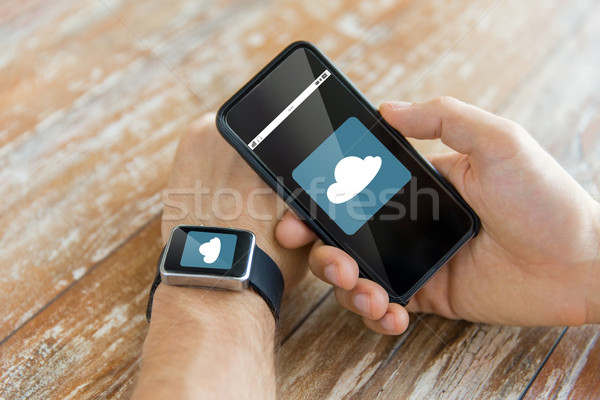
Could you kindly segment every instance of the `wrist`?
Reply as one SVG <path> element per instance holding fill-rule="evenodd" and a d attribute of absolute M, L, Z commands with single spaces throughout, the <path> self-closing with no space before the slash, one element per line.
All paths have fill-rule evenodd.
<path fill-rule="evenodd" d="M 273 364 L 275 327 L 273 315 L 264 300 L 251 290 L 235 291 L 196 288 L 161 284 L 156 291 L 151 324 L 144 346 L 142 367 L 134 398 L 146 399 L 161 398 L 205 398 L 220 393 L 225 397 L 236 398 L 243 397 L 246 390 L 254 390 L 258 393 L 265 391 L 275 393 Z M 237 377 L 239 385 L 228 385 L 232 376 Z"/>
<path fill-rule="evenodd" d="M 267 327 L 275 327 L 273 315 L 264 299 L 259 295 L 251 290 L 236 291 L 160 284 L 155 292 L 152 316 L 152 324 L 163 326 L 168 324 L 170 329 L 179 329 L 180 325 L 189 324 L 215 323 L 214 317 L 218 317 L 219 324 L 227 324 L 234 320 L 241 324 L 250 321 L 259 322 Z M 178 323 L 180 320 L 183 324 Z"/>

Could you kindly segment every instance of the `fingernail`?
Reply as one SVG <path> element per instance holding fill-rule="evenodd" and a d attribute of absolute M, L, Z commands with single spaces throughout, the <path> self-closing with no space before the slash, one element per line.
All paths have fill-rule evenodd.
<path fill-rule="evenodd" d="M 324 275 L 328 282 L 336 286 L 340 285 L 337 274 L 337 269 L 336 264 L 329 264 L 331 265 L 327 265 L 324 269 Z"/>
<path fill-rule="evenodd" d="M 353 302 L 356 308 L 360 311 L 365 314 L 370 314 L 370 300 L 368 295 L 363 293 L 360 293 L 353 297 Z"/>
<path fill-rule="evenodd" d="M 385 101 L 380 107 L 380 112 L 383 114 L 387 112 L 391 111 L 395 109 L 405 108 L 411 106 L 412 104 L 413 103 L 402 101 Z"/>
<path fill-rule="evenodd" d="M 380 326 L 381 324 L 382 328 L 388 331 L 395 331 L 395 326 L 394 317 L 392 313 L 387 313 L 381 318 L 380 322 Z"/>

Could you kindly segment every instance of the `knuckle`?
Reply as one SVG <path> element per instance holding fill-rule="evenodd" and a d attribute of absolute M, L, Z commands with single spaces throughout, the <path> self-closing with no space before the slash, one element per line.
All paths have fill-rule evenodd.
<path fill-rule="evenodd" d="M 436 107 L 444 109 L 453 108 L 457 107 L 461 102 L 455 98 L 451 96 L 443 95 L 444 96 L 439 96 L 431 100 L 432 105 L 436 106 Z"/>
<path fill-rule="evenodd" d="M 525 129 L 515 122 L 504 118 L 502 118 L 498 127 L 497 136 L 501 138 L 502 146 L 497 146 L 501 156 L 507 157 L 511 157 L 525 150 L 528 146 L 528 142 L 530 141 L 531 137 Z"/>

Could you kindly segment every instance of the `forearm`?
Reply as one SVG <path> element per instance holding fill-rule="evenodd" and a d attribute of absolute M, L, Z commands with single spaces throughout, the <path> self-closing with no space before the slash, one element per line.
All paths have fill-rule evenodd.
<path fill-rule="evenodd" d="M 273 369 L 275 324 L 273 316 L 262 298 L 249 290 L 238 292 L 177 287 L 160 285 L 156 292 L 150 329 L 143 348 L 141 372 L 133 399 L 194 398 L 251 398 L 264 399 L 275 398 L 275 378 Z"/>

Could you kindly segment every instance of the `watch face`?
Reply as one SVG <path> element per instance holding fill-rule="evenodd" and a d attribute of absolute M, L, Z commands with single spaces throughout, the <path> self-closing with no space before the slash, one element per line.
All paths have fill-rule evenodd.
<path fill-rule="evenodd" d="M 175 272 L 193 275 L 200 275 L 225 276 L 239 278 L 247 277 L 250 257 L 253 253 L 254 243 L 254 236 L 251 232 L 235 229 L 197 226 L 177 226 L 172 232 L 168 245 L 168 249 L 164 259 L 163 267 L 166 272 Z"/>

